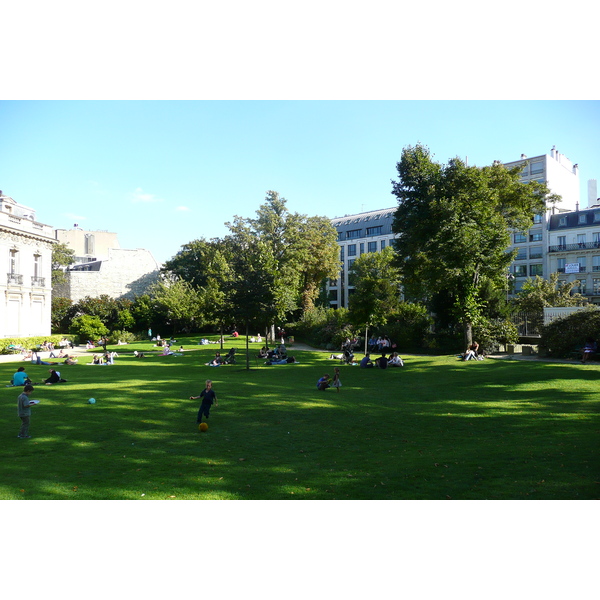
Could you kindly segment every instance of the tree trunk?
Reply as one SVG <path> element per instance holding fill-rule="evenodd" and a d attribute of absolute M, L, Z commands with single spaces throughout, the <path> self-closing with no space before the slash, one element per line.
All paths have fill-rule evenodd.
<path fill-rule="evenodd" d="M 249 342 L 249 329 L 248 322 L 246 322 L 246 328 L 245 326 L 246 332 L 246 369 L 250 371 L 250 363 Z"/>
<path fill-rule="evenodd" d="M 464 332 L 465 348 L 467 348 L 473 343 L 472 328 L 472 323 L 470 322 L 465 322 L 464 325 Z"/>

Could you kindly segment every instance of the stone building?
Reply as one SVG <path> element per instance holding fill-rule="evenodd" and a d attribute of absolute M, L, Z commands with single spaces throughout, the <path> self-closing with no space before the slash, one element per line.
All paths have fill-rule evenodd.
<path fill-rule="evenodd" d="M 52 227 L 36 221 L 35 210 L 20 204 L 0 191 L 0 273 L 6 273 L 6 277 L 0 276 L 0 337 L 19 337 L 48 336 L 51 332 L 51 292 L 52 248 L 55 241 Z"/>
<path fill-rule="evenodd" d="M 133 298 L 146 292 L 149 286 L 158 281 L 160 266 L 148 249 L 120 249 L 116 233 L 102 231 L 85 231 L 80 229 L 66 230 L 56 229 L 55 234 L 56 240 L 65 244 L 75 252 L 76 262 L 66 270 L 66 282 L 54 290 L 54 296 L 69 298 L 75 303 L 87 296 L 96 297 L 105 294 L 113 298 Z"/>

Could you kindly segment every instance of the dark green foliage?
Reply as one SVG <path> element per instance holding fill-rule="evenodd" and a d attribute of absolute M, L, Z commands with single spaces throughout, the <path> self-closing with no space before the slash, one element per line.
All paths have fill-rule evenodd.
<path fill-rule="evenodd" d="M 335 309 L 318 307 L 315 307 L 305 312 L 301 320 L 293 324 L 293 329 L 297 339 L 317 347 L 333 350 L 339 350 L 342 344 L 346 339 L 354 337 L 354 330 L 350 323 L 348 310 L 344 308 Z"/>
<path fill-rule="evenodd" d="M 541 336 L 540 347 L 544 349 L 550 357 L 569 357 L 574 350 L 584 345 L 588 336 L 600 342 L 600 309 L 596 306 L 589 306 L 562 318 L 557 319 L 541 328 Z"/>
<path fill-rule="evenodd" d="M 67 332 L 72 318 L 72 310 L 73 302 L 68 298 L 56 297 L 52 297 L 52 307 L 51 314 L 52 332 L 59 333 Z"/>
<path fill-rule="evenodd" d="M 414 351 L 422 349 L 432 324 L 432 319 L 424 305 L 408 303 L 404 302 L 399 304 L 398 308 L 390 315 L 385 326 L 376 328 L 373 332 L 376 335 L 387 335 L 393 343 L 397 345 L 395 350 L 401 352 Z"/>

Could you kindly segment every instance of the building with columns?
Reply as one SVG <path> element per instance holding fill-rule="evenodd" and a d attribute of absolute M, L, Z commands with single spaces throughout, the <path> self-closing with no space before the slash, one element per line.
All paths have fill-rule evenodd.
<path fill-rule="evenodd" d="M 51 298 L 52 248 L 55 243 L 53 227 L 37 222 L 35 210 L 19 203 L 0 192 L 0 338 L 47 336 L 51 334 Z"/>

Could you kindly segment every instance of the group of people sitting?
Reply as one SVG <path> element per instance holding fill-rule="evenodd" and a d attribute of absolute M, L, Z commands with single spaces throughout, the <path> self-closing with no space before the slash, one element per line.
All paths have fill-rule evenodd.
<path fill-rule="evenodd" d="M 479 344 L 474 340 L 467 348 L 465 352 L 460 356 L 464 361 L 473 360 L 484 360 L 484 352 L 480 348 Z"/>
<path fill-rule="evenodd" d="M 292 364 L 299 363 L 294 356 L 288 356 L 286 348 L 284 344 L 280 344 L 271 350 L 269 350 L 265 345 L 259 352 L 257 358 L 266 359 L 265 365 Z"/>
<path fill-rule="evenodd" d="M 208 366 L 217 367 L 226 364 L 235 364 L 236 360 L 235 361 L 236 348 L 231 348 L 226 356 L 221 356 L 221 352 L 216 352 L 214 359 L 205 364 Z"/>
<path fill-rule="evenodd" d="M 372 336 L 368 341 L 368 348 L 369 352 L 389 352 L 394 346 L 388 336 L 380 336 L 378 337 Z"/>
<path fill-rule="evenodd" d="M 386 369 L 389 367 L 404 367 L 404 360 L 399 356 L 397 352 L 390 354 L 388 358 L 385 352 L 382 352 L 381 356 L 372 361 L 370 357 L 370 353 L 365 354 L 360 363 L 360 368 L 371 368 L 376 367 L 382 369 Z"/>
<path fill-rule="evenodd" d="M 6 387 L 19 387 L 27 385 L 41 385 L 37 383 L 33 383 L 26 372 L 24 367 L 20 366 L 14 374 L 9 385 Z M 62 378 L 60 372 L 53 369 L 49 369 L 50 375 L 42 382 L 46 385 L 50 385 L 62 382 L 68 381 Z"/>
<path fill-rule="evenodd" d="M 115 352 L 106 352 L 103 354 L 94 354 L 92 360 L 88 365 L 114 365 L 114 358 L 118 357 L 118 354 Z"/>

